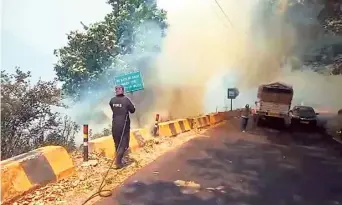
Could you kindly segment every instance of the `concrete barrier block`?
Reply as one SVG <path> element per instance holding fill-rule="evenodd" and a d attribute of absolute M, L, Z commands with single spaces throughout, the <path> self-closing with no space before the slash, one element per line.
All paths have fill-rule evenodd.
<path fill-rule="evenodd" d="M 107 136 L 99 138 L 92 140 L 91 139 L 88 143 L 89 152 L 92 153 L 97 153 L 109 158 L 113 158 L 115 154 L 115 149 L 114 142 L 112 136 Z"/>
<path fill-rule="evenodd" d="M 207 116 L 202 116 L 194 118 L 191 120 L 193 121 L 191 129 L 192 127 L 192 129 L 199 128 L 203 128 L 209 126 L 210 126 L 210 124 L 209 117 Z"/>
<path fill-rule="evenodd" d="M 179 133 L 183 133 L 191 130 L 190 123 L 191 122 L 187 119 L 180 119 L 179 118 L 178 123 L 180 129 Z"/>
<path fill-rule="evenodd" d="M 64 148 L 59 146 L 47 146 L 29 152 L 0 162 L 1 168 L 1 196 L 2 194 L 1 202 L 8 202 L 20 196 L 25 193 L 34 189 L 40 186 L 43 186 L 50 182 L 53 182 L 68 177 L 74 173 L 74 165 L 72 159 Z"/>
<path fill-rule="evenodd" d="M 190 123 L 191 122 L 187 119 L 178 119 L 173 121 L 163 122 L 158 124 L 159 134 L 159 136 L 167 136 L 165 137 L 175 136 L 181 133 L 187 132 L 187 131 L 191 130 Z"/>
<path fill-rule="evenodd" d="M 242 112 L 238 109 L 235 110 L 222 112 L 219 112 L 221 122 L 223 120 L 228 120 L 234 117 L 240 116 L 240 112 Z"/>
<path fill-rule="evenodd" d="M 214 125 L 215 123 L 215 121 L 214 114 L 208 114 L 207 116 L 209 119 L 210 125 Z"/>
<path fill-rule="evenodd" d="M 153 139 L 148 129 L 146 128 L 142 128 L 144 129 L 136 129 L 131 131 L 130 136 L 130 147 L 131 151 L 135 151 L 135 150 L 144 146 L 146 142 L 147 142 Z"/>
<path fill-rule="evenodd" d="M 110 158 L 114 158 L 115 154 L 115 149 L 114 142 L 112 136 L 107 136 L 92 140 L 91 139 L 88 143 L 89 148 L 89 152 L 94 153 L 98 153 L 106 157 Z M 139 148 L 143 147 L 147 141 L 151 140 L 152 138 L 147 128 L 142 128 L 144 129 L 135 129 L 131 130 L 130 135 L 130 141 L 129 146 L 131 151 L 135 151 Z"/>
<path fill-rule="evenodd" d="M 209 119 L 211 125 L 218 124 L 216 123 L 220 122 L 220 117 L 218 113 L 213 113 L 208 115 Z"/>
<path fill-rule="evenodd" d="M 178 134 L 177 132 L 176 125 L 177 123 L 174 119 L 173 121 L 163 122 L 158 124 L 159 128 L 159 136 L 166 136 L 164 137 L 174 136 Z"/>

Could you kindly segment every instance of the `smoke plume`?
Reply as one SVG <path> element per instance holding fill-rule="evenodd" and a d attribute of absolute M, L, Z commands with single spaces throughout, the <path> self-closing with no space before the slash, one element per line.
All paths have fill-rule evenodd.
<path fill-rule="evenodd" d="M 252 104 L 256 98 L 256 90 L 258 85 L 274 81 L 281 81 L 293 85 L 295 90 L 294 103 L 302 103 L 319 107 L 328 107 L 335 111 L 342 105 L 342 95 L 339 89 L 342 85 L 342 76 L 326 76 L 313 72 L 310 66 L 306 69 L 302 69 L 302 58 L 308 51 L 313 50 L 336 43 L 341 43 L 341 37 L 335 37 L 324 34 L 316 18 L 324 5 L 316 3 L 306 4 L 296 1 L 219 1 L 222 8 L 225 12 L 226 17 L 221 11 L 214 1 L 190 1 L 178 1 L 177 7 L 169 10 L 168 17 L 170 28 L 167 36 L 164 40 L 163 51 L 158 62 L 158 74 L 160 79 L 177 90 L 173 96 L 178 95 L 177 103 L 170 102 L 168 107 L 177 109 L 178 114 L 184 116 L 225 109 L 231 105 L 226 99 L 228 87 L 239 87 L 240 95 L 234 102 L 233 107 L 240 107 L 246 103 Z M 190 105 L 191 109 L 185 105 Z"/>
<path fill-rule="evenodd" d="M 314 50 L 332 42 L 341 42 L 341 38 L 336 38 L 332 41 L 332 37 L 323 34 L 316 18 L 323 5 L 313 3 L 306 6 L 295 1 L 250 1 L 246 0 L 236 1 L 218 1 L 226 14 L 225 16 L 214 1 L 196 0 L 159 0 L 159 6 L 167 10 L 169 27 L 165 38 L 162 37 L 160 28 L 152 22 L 138 26 L 141 30 L 144 44 L 138 46 L 132 54 L 122 56 L 121 61 L 142 71 L 146 90 L 137 92 L 130 96 L 137 108 L 137 114 L 132 116 L 132 127 L 148 127 L 152 125 L 156 113 L 160 113 L 163 119 L 179 118 L 227 109 L 231 103 L 226 99 L 228 87 L 237 87 L 240 91 L 240 95 L 234 102 L 233 108 L 240 107 L 246 103 L 252 104 L 256 98 L 256 89 L 259 84 L 275 81 L 282 81 L 293 85 L 295 92 L 294 102 L 326 107 L 336 110 L 342 106 L 342 80 L 341 76 L 326 76 L 312 72 L 310 66 L 306 69 L 302 69 L 302 58 L 309 48 Z M 111 120 L 111 112 L 108 105 L 109 100 L 113 95 L 112 87 L 104 83 L 103 88 L 95 91 L 102 94 L 102 98 L 93 99 L 82 102 L 85 109 L 90 108 L 89 114 L 79 112 L 75 114 L 81 122 L 92 122 L 95 128 L 101 129 L 109 124 Z M 126 66 L 116 65 L 112 70 L 119 70 Z M 160 46 L 161 50 L 155 50 L 155 48 Z"/>

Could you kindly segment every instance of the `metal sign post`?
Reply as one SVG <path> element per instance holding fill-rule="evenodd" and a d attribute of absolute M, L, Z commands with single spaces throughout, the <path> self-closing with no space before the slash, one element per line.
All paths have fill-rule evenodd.
<path fill-rule="evenodd" d="M 89 152 L 88 145 L 88 126 L 89 125 L 85 124 L 83 126 L 83 160 L 84 162 L 88 161 L 88 150 Z"/>
<path fill-rule="evenodd" d="M 239 90 L 236 88 L 228 88 L 227 93 L 227 98 L 230 99 L 231 102 L 230 109 L 232 112 L 233 99 L 237 99 L 236 98 L 239 94 Z"/>

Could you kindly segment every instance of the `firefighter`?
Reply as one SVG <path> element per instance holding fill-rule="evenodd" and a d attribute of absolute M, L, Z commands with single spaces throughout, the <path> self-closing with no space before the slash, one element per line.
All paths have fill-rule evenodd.
<path fill-rule="evenodd" d="M 246 130 L 246 128 L 248 124 L 249 115 L 251 114 L 251 110 L 248 104 L 246 104 L 245 107 L 242 112 L 241 121 L 241 126 L 242 132 L 245 132 Z"/>
<path fill-rule="evenodd" d="M 116 169 L 119 169 L 123 167 L 122 161 L 125 151 L 129 148 L 130 125 L 130 120 L 129 113 L 135 113 L 135 107 L 129 98 L 124 95 L 124 88 L 121 84 L 115 87 L 115 94 L 116 96 L 111 99 L 109 103 L 113 114 L 112 117 L 112 134 L 115 146 L 116 154 L 116 162 L 115 160 Z"/>

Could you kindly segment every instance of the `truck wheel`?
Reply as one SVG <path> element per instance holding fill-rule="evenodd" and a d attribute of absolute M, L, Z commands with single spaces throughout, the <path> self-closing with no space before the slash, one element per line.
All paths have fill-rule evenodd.
<path fill-rule="evenodd" d="M 287 126 L 286 119 L 281 119 L 280 124 L 280 128 L 283 130 L 285 130 Z"/>
<path fill-rule="evenodd" d="M 288 117 L 286 117 L 284 118 L 285 122 L 285 128 L 288 128 L 286 129 L 290 128 L 291 124 L 291 119 Z"/>
<path fill-rule="evenodd" d="M 259 116 L 255 114 L 254 113 L 252 119 L 253 123 L 253 127 L 257 127 L 258 126 L 258 122 L 257 124 L 259 117 Z"/>
<path fill-rule="evenodd" d="M 258 127 L 262 127 L 264 123 L 264 120 L 263 119 L 259 117 L 256 123 Z"/>
<path fill-rule="evenodd" d="M 290 128 L 291 133 L 292 132 L 296 131 L 297 127 L 296 123 L 294 123 L 291 119 Z"/>
<path fill-rule="evenodd" d="M 257 115 L 255 114 L 252 115 L 253 126 L 255 126 L 257 121 Z"/>

